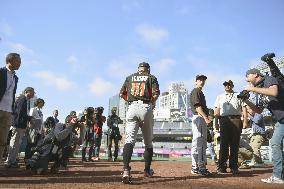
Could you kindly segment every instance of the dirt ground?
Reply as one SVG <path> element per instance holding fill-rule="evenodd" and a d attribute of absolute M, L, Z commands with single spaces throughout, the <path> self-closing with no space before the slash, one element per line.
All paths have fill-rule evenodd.
<path fill-rule="evenodd" d="M 49 174 L 43 175 L 33 175 L 28 171 L 26 171 L 22 163 L 20 168 L 3 168 L 3 165 L 0 166 L 0 188 L 63 188 L 65 189 L 82 188 L 86 189 L 91 188 L 103 188 L 107 189 L 112 188 L 131 188 L 135 189 L 140 188 L 146 188 L 151 189 L 155 188 L 162 189 L 174 188 L 183 189 L 214 189 L 212 188 L 221 189 L 223 188 L 238 189 L 246 188 L 251 189 L 264 188 L 283 189 L 284 185 L 262 183 L 259 179 L 271 176 L 272 170 L 271 165 L 264 168 L 242 169 L 240 174 L 236 176 L 229 174 L 219 175 L 215 174 L 209 178 L 202 177 L 190 174 L 191 162 L 189 161 L 153 161 L 152 166 L 155 172 L 154 178 L 144 178 L 143 175 L 144 163 L 141 161 L 133 161 L 131 164 L 132 168 L 133 184 L 127 185 L 121 183 L 121 178 L 122 162 L 108 162 L 103 160 L 96 162 L 90 162 L 82 163 L 80 159 L 72 158 L 68 166 L 68 170 L 64 170 L 60 171 L 60 174 L 53 175 Z M 214 172 L 216 169 L 214 165 L 209 165 L 208 169 Z"/>

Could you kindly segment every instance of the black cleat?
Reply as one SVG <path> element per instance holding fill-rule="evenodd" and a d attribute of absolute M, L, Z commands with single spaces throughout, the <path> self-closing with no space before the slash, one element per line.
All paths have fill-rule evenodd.
<path fill-rule="evenodd" d="M 232 176 L 233 175 L 238 175 L 240 173 L 238 169 L 231 169 Z"/>
<path fill-rule="evenodd" d="M 203 170 L 199 170 L 199 175 L 202 176 L 209 177 L 213 175 L 213 174 L 206 169 L 201 169 Z"/>
<path fill-rule="evenodd" d="M 226 169 L 224 168 L 222 169 L 217 169 L 217 174 L 224 174 L 228 173 Z"/>

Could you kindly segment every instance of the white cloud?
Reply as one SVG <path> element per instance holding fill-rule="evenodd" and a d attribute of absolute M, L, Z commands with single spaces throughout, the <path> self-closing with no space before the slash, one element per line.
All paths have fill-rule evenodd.
<path fill-rule="evenodd" d="M 14 43 L 10 42 L 8 43 L 11 48 L 15 51 L 21 54 L 26 54 L 33 55 L 35 54 L 33 50 L 27 47 L 21 43 Z"/>
<path fill-rule="evenodd" d="M 102 96 L 106 95 L 113 94 L 115 90 L 114 89 L 114 85 L 110 82 L 103 79 L 103 78 L 98 77 L 96 78 L 88 85 L 90 92 L 96 96 Z"/>
<path fill-rule="evenodd" d="M 164 40 L 168 39 L 169 35 L 169 32 L 166 30 L 165 29 L 153 26 L 152 25 L 142 24 L 143 25 L 139 25 L 136 30 L 137 30 L 137 32 L 140 36 L 141 37 L 143 42 L 146 42 L 144 43 L 152 48 L 154 48 L 160 46 L 161 42 Z"/>
<path fill-rule="evenodd" d="M 144 61 L 147 62 L 143 56 L 138 54 L 129 54 L 131 55 L 122 56 L 112 59 L 108 65 L 107 69 L 110 76 L 118 78 L 124 78 L 132 73 L 136 72 L 138 67 L 139 63 Z"/>
<path fill-rule="evenodd" d="M 136 10 L 136 9 L 141 7 L 140 3 L 136 0 L 125 0 L 122 5 L 122 10 L 127 11 L 129 11 Z"/>
<path fill-rule="evenodd" d="M 76 56 L 72 55 L 67 58 L 67 62 L 72 65 L 74 65 L 78 63 L 78 60 Z"/>
<path fill-rule="evenodd" d="M 67 62 L 69 66 L 70 66 L 73 73 L 78 73 L 82 71 L 82 63 L 80 66 L 78 58 L 76 56 L 72 55 L 71 55 L 67 58 Z"/>
<path fill-rule="evenodd" d="M 76 87 L 75 83 L 69 80 L 64 76 L 57 74 L 55 74 L 51 72 L 45 71 L 40 71 L 42 72 L 37 72 L 33 74 L 34 76 L 35 77 L 43 80 L 43 84 L 44 83 L 49 86 L 53 86 L 58 89 L 61 90 L 68 90 L 76 88 Z"/>
<path fill-rule="evenodd" d="M 154 67 L 156 73 L 161 74 L 167 73 L 170 69 L 170 68 L 176 64 L 175 60 L 168 58 L 163 58 L 165 59 L 160 59 L 156 64 L 155 63 L 153 67 Z"/>
<path fill-rule="evenodd" d="M 13 35 L 13 31 L 12 28 L 6 21 L 2 20 L 0 23 L 0 33 L 2 33 L 7 36 L 9 36 Z"/>

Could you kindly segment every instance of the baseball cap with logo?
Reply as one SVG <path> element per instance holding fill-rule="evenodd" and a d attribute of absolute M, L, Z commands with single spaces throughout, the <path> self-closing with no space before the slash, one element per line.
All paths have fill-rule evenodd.
<path fill-rule="evenodd" d="M 230 80 L 226 81 L 222 84 L 225 86 L 227 85 L 234 86 L 233 82 Z"/>
<path fill-rule="evenodd" d="M 24 90 L 24 92 L 31 91 L 35 92 L 34 91 L 34 88 L 32 87 L 26 87 Z"/>
<path fill-rule="evenodd" d="M 207 78 L 207 76 L 203 75 L 197 75 L 196 78 L 196 80 L 206 80 Z"/>
<path fill-rule="evenodd" d="M 260 72 L 261 71 L 255 68 L 251 68 L 253 69 L 249 69 L 246 73 L 246 77 L 247 76 L 250 74 L 257 74 L 261 76 L 262 76 L 264 75 Z"/>
<path fill-rule="evenodd" d="M 149 63 L 143 62 L 139 64 L 139 67 L 145 67 L 149 68 L 150 67 Z"/>

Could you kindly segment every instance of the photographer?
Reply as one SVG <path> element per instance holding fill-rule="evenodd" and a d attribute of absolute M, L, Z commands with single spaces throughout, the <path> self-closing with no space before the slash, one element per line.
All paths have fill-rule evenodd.
<path fill-rule="evenodd" d="M 87 161 L 86 156 L 86 151 L 87 147 L 89 147 L 89 151 L 88 155 L 89 155 L 88 161 L 92 161 L 93 150 L 94 146 L 94 127 L 93 129 L 94 122 L 93 117 L 94 113 L 94 109 L 93 107 L 89 107 L 84 110 L 84 118 L 85 134 L 83 146 L 82 151 L 82 162 L 86 162 Z"/>
<path fill-rule="evenodd" d="M 112 150 L 111 152 L 112 144 L 112 140 L 114 140 L 115 149 L 114 152 L 114 157 L 113 161 L 116 161 L 117 159 L 119 147 L 118 144 L 122 137 L 119 130 L 118 124 L 121 124 L 122 122 L 122 121 L 118 115 L 116 115 L 116 107 L 113 107 L 111 111 L 111 115 L 108 116 L 107 123 L 108 128 L 109 126 L 107 139 L 108 151 L 108 160 L 112 160 Z"/>
<path fill-rule="evenodd" d="M 38 174 L 41 174 L 47 171 L 49 162 L 54 161 L 54 163 L 51 168 L 51 173 L 57 173 L 60 166 L 66 167 L 69 158 L 71 153 L 71 144 L 77 143 L 80 144 L 81 139 L 74 137 L 75 130 L 79 127 L 81 131 L 82 124 L 78 120 L 76 116 L 72 116 L 68 115 L 65 120 L 65 124 L 57 123 L 59 124 L 54 125 L 54 121 L 49 121 L 53 118 L 48 117 L 45 123 L 46 127 L 50 128 L 49 133 L 37 147 L 32 148 L 34 153 L 31 159 L 28 160 L 26 166 L 27 169 L 30 169 Z"/>
<path fill-rule="evenodd" d="M 253 151 L 253 155 L 251 159 L 251 164 L 250 162 L 249 166 L 254 167 L 259 167 L 264 166 L 264 162 L 262 160 L 260 151 L 261 147 L 264 143 L 266 140 L 265 127 L 264 122 L 264 118 L 262 114 L 259 114 L 254 112 L 246 105 L 244 105 L 247 115 L 244 115 L 244 122 L 247 126 L 248 124 L 248 117 L 250 121 L 249 122 L 251 127 L 250 142 L 249 146 L 250 145 Z"/>
<path fill-rule="evenodd" d="M 102 128 L 103 124 L 106 120 L 106 117 L 102 115 L 104 110 L 104 108 L 102 107 L 97 107 L 94 116 L 94 127 L 93 125 L 94 131 L 94 136 L 95 142 L 93 155 L 95 155 L 92 157 L 92 161 L 98 161 L 99 159 L 99 155 L 101 143 L 102 137 Z"/>
<path fill-rule="evenodd" d="M 255 105 L 247 99 L 244 99 L 244 101 L 253 111 L 257 113 L 261 113 L 265 107 L 272 113 L 273 117 L 277 122 L 275 126 L 275 130 L 271 140 L 272 156 L 274 169 L 273 167 L 273 175 L 266 179 L 261 179 L 262 182 L 271 183 L 275 183 L 284 184 L 284 170 L 283 165 L 284 161 L 283 156 L 283 149 L 284 127 L 284 88 L 279 83 L 275 77 L 262 75 L 260 71 L 254 68 L 247 71 L 246 74 L 246 81 L 250 83 L 246 88 L 247 91 L 257 93 L 256 97 L 257 101 L 256 105 Z"/>

